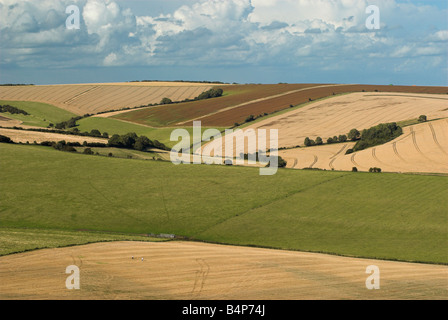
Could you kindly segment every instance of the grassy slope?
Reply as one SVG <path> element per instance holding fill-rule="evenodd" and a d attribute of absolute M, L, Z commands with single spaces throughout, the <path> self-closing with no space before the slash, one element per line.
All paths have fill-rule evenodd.
<path fill-rule="evenodd" d="M 134 132 L 138 135 L 144 135 L 153 140 L 158 140 L 167 146 L 172 147 L 178 143 L 170 141 L 170 137 L 173 130 L 181 128 L 154 128 L 126 122 L 110 118 L 102 118 L 90 117 L 78 121 L 79 126 L 78 129 L 83 132 L 87 131 L 89 132 L 93 129 L 97 129 L 102 132 L 107 132 L 110 136 L 113 134 L 126 134 L 130 132 Z M 192 128 L 185 128 L 189 132 L 192 136 Z M 223 128 L 216 128 L 219 130 L 223 130 Z M 202 128 L 203 132 L 207 128 Z"/>
<path fill-rule="evenodd" d="M 24 126 L 25 125 L 41 127 L 47 128 L 50 123 L 56 124 L 70 119 L 77 116 L 77 115 L 57 107 L 48 104 L 35 102 L 15 101 L 8 101 L 0 100 L 0 105 L 8 105 L 14 106 L 20 109 L 27 111 L 30 115 L 26 116 L 21 114 L 16 114 L 4 113 L 0 114 L 12 119 L 23 121 Z"/>
<path fill-rule="evenodd" d="M 256 168 L 187 165 L 175 166 L 170 163 L 147 161 L 135 161 L 64 153 L 41 147 L 0 144 L 1 181 L 0 226 L 10 228 L 35 228 L 71 231 L 81 229 L 130 233 L 172 233 L 209 241 L 334 253 L 346 255 L 428 262 L 448 263 L 446 248 L 448 244 L 447 233 L 448 181 L 446 177 L 419 176 L 390 174 L 375 174 L 281 170 L 273 177 L 260 177 Z"/>
<path fill-rule="evenodd" d="M 15 253 L 29 251 L 34 249 L 51 248 L 68 246 L 110 241 L 166 241 L 161 239 L 135 235 L 126 235 L 99 233 L 94 232 L 76 231 L 41 230 L 33 229 L 20 229 L 0 228 L 0 242 L 2 245 L 0 248 L 0 256 Z"/>

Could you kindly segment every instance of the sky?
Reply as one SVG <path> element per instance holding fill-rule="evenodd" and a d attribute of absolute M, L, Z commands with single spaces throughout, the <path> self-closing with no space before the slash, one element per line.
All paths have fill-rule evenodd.
<path fill-rule="evenodd" d="M 448 86 L 448 1 L 376 0 L 112 0 L 0 0 L 0 83 L 55 84 L 134 81 L 139 80 L 170 80 L 219 81 L 231 83 L 343 83 Z M 71 26 L 75 21 L 66 10 L 71 4 L 79 7 L 79 29 L 67 28 L 67 18 Z M 372 11 L 365 11 L 371 4 L 379 8 L 379 19 L 372 19 Z M 379 23 L 379 29 L 367 29 L 366 20 Z"/>

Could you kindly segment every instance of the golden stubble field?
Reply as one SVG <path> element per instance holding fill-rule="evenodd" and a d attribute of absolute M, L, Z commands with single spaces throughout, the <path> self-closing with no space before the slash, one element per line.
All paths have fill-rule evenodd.
<path fill-rule="evenodd" d="M 160 103 L 163 98 L 167 97 L 174 101 L 180 101 L 186 99 L 192 99 L 196 97 L 201 93 L 210 89 L 214 85 L 210 84 L 193 83 L 171 82 L 140 82 L 136 83 L 110 83 L 88 84 L 60 85 L 20 86 L 8 87 L 0 87 L 0 100 L 21 101 L 33 101 L 51 104 L 79 115 L 91 114 L 130 107 L 137 107 L 143 105 Z"/>
<path fill-rule="evenodd" d="M 387 172 L 439 173 L 448 173 L 448 119 L 442 119 L 403 128 L 403 135 L 389 143 L 357 152 L 346 156 L 346 151 L 354 146 L 353 142 L 278 151 L 279 155 L 288 162 L 287 167 L 300 169 L 307 168 L 331 169 L 349 171 L 354 167 L 362 171 L 367 171 L 373 167 L 378 167 Z"/>
<path fill-rule="evenodd" d="M 143 243 L 139 242 L 113 242 L 58 249 L 48 249 L 0 257 L 0 299 L 164 299 L 196 300 L 207 299 L 219 300 L 284 299 L 294 300 L 303 299 L 448 299 L 448 266 L 443 266 L 349 258 L 320 254 L 186 242 Z M 67 290 L 66 285 L 66 266 L 75 265 L 80 268 L 80 290 Z M 366 288 L 367 273 L 366 268 L 372 265 L 378 266 L 380 273 L 380 290 L 370 290 Z"/>

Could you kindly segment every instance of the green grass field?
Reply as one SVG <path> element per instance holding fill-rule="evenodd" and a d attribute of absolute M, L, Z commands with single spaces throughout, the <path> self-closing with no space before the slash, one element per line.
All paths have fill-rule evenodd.
<path fill-rule="evenodd" d="M 1 229 L 36 229 L 72 232 L 79 230 L 132 234 L 168 233 L 206 241 L 243 245 L 251 245 L 329 253 L 352 256 L 448 264 L 447 248 L 448 244 L 448 178 L 435 176 L 338 172 L 319 172 L 282 169 L 274 176 L 260 176 L 257 168 L 196 165 L 175 166 L 168 162 L 129 160 L 64 153 L 45 147 L 0 144 L 1 181 L 0 224 Z M 14 245 L 2 240 L 3 250 L 15 252 Z"/>
<path fill-rule="evenodd" d="M 171 148 L 177 144 L 177 141 L 174 142 L 170 141 L 170 137 L 173 130 L 182 128 L 154 128 L 122 121 L 110 118 L 105 118 L 89 117 L 78 121 L 78 129 L 83 132 L 89 132 L 93 129 L 96 129 L 102 132 L 106 132 L 110 135 L 117 134 L 123 135 L 134 131 L 138 136 L 143 135 L 152 140 L 157 140 Z M 192 137 L 193 129 L 191 128 L 185 128 L 190 134 Z M 219 130 L 224 130 L 224 128 L 215 128 Z M 202 128 L 203 133 L 207 128 Z"/>
<path fill-rule="evenodd" d="M 37 249 L 63 247 L 67 246 L 82 245 L 92 243 L 115 241 L 149 241 L 153 242 L 158 241 L 167 241 L 165 239 L 136 235 L 127 235 L 100 233 L 96 232 L 76 231 L 41 230 L 36 229 L 0 228 L 0 242 L 2 245 L 0 248 L 0 256 L 15 253 L 24 252 Z"/>
<path fill-rule="evenodd" d="M 0 115 L 3 115 L 9 118 L 22 121 L 24 125 L 40 127 L 46 128 L 51 123 L 55 124 L 66 121 L 77 115 L 57 107 L 48 104 L 35 102 L 17 101 L 8 101 L 0 100 L 0 105 L 10 105 L 16 107 L 25 111 L 31 114 L 27 116 L 20 114 L 1 113 Z"/>

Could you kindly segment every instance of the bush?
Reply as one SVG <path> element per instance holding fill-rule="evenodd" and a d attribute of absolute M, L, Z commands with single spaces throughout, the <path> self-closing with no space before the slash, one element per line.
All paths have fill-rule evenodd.
<path fill-rule="evenodd" d="M 91 155 L 95 154 L 94 153 L 91 148 L 86 148 L 83 153 L 84 154 Z"/>
<path fill-rule="evenodd" d="M 316 142 L 308 137 L 306 137 L 304 143 L 305 147 L 306 145 L 307 147 L 316 145 Z"/>
<path fill-rule="evenodd" d="M 357 167 L 353 167 L 352 170 L 352 172 L 358 172 L 358 171 Z"/>
<path fill-rule="evenodd" d="M 340 135 L 339 138 L 339 142 L 343 143 L 347 142 L 348 139 L 346 135 Z"/>
<path fill-rule="evenodd" d="M 352 129 L 348 134 L 348 139 L 352 141 L 355 141 L 359 139 L 360 137 L 360 132 L 356 129 Z"/>
<path fill-rule="evenodd" d="M 381 173 L 382 171 L 382 169 L 381 168 L 373 167 L 374 168 L 370 168 L 369 171 L 369 172 L 374 173 Z"/>
<path fill-rule="evenodd" d="M 427 122 L 427 116 L 425 115 L 421 115 L 418 119 L 419 122 Z"/>
<path fill-rule="evenodd" d="M 323 141 L 321 137 L 317 137 L 315 142 L 317 146 L 318 145 L 322 145 L 323 143 Z"/>
<path fill-rule="evenodd" d="M 223 95 L 223 89 L 219 88 L 213 88 L 209 90 L 200 94 L 199 96 L 194 99 L 196 100 L 201 100 L 213 98 L 220 97 Z"/>
<path fill-rule="evenodd" d="M 348 149 L 345 154 L 347 155 L 350 154 L 354 153 L 354 150 L 352 149 Z"/>
<path fill-rule="evenodd" d="M 255 116 L 253 115 L 249 115 L 251 116 L 247 117 L 245 121 L 246 123 L 251 122 L 255 120 Z"/>
<path fill-rule="evenodd" d="M 174 102 L 170 99 L 165 97 L 165 98 L 162 99 L 160 103 L 162 105 L 171 104 Z"/>

